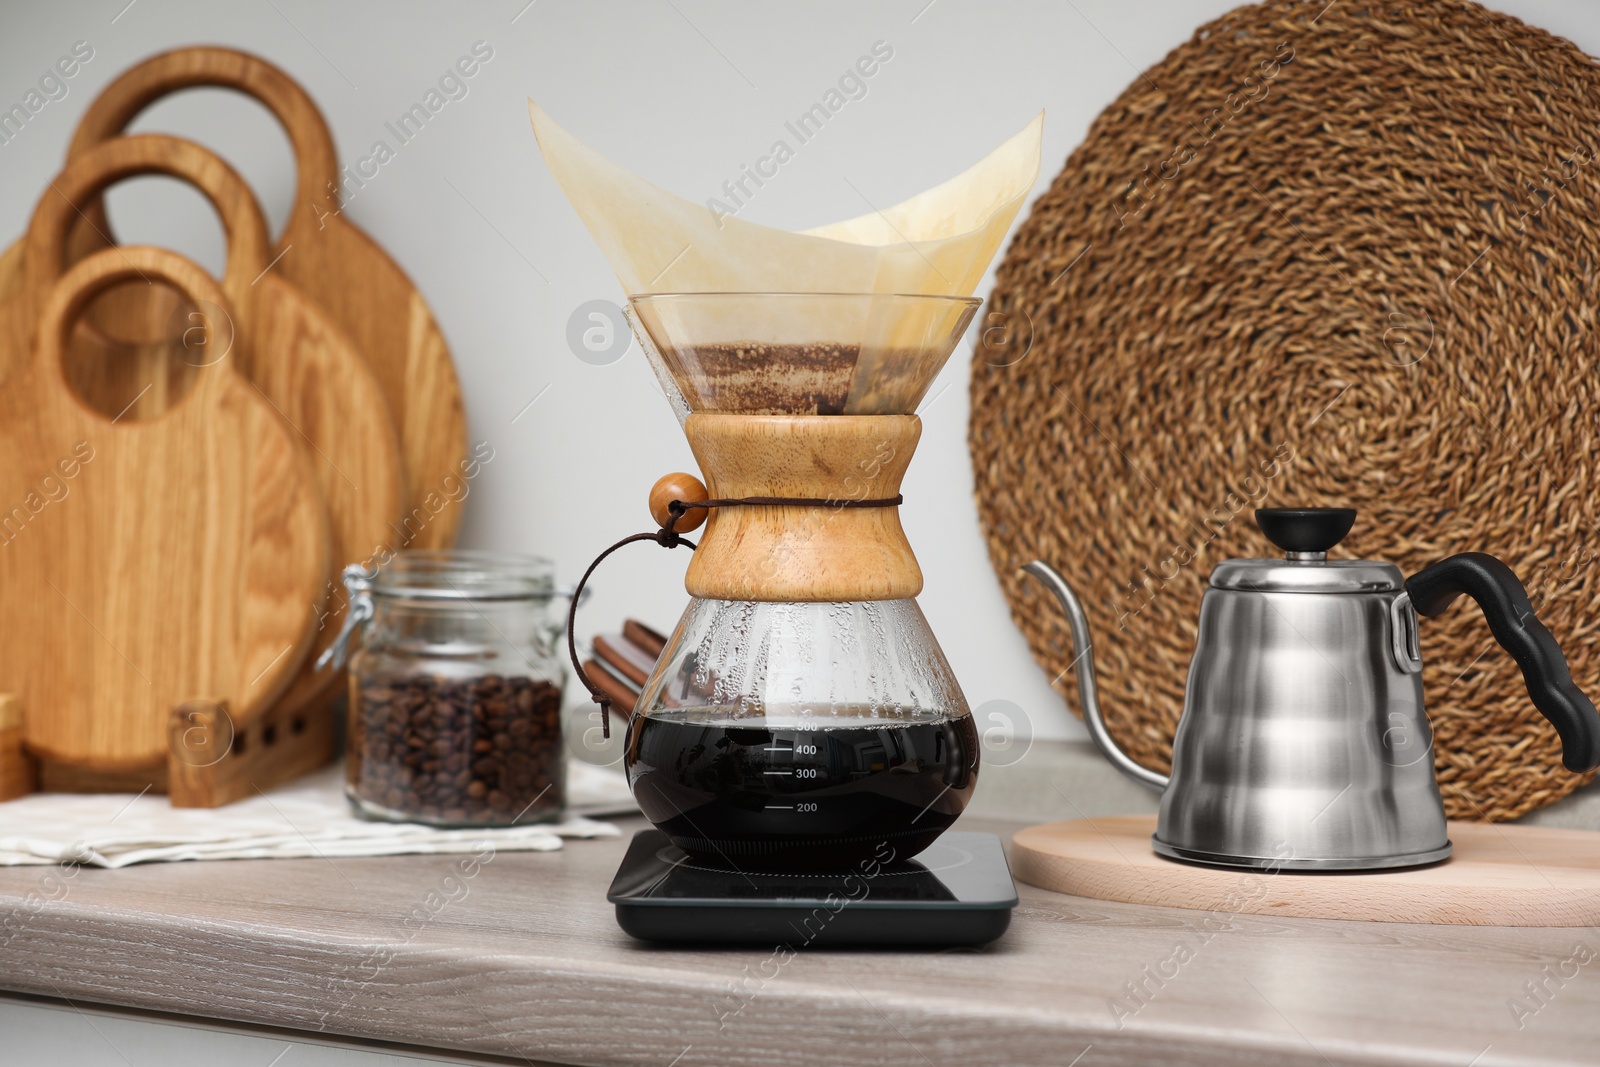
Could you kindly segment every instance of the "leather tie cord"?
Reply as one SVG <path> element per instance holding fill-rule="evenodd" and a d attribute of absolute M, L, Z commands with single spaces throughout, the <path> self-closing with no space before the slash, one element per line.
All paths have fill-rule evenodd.
<path fill-rule="evenodd" d="M 860 500 L 840 500 L 760 496 L 740 498 L 712 499 L 693 502 L 674 500 L 668 505 L 669 521 L 654 532 L 639 533 L 626 537 L 604 550 L 588 567 L 578 582 L 571 598 L 567 623 L 567 638 L 570 658 L 577 676 L 601 710 L 603 737 L 610 739 L 609 721 L 612 702 L 609 696 L 592 683 L 578 658 L 574 631 L 576 612 L 587 582 L 600 563 L 617 550 L 634 542 L 653 541 L 669 550 L 683 544 L 694 551 L 696 544 L 674 531 L 676 524 L 688 510 L 743 506 L 862 508 L 896 507 L 903 503 L 903 496 L 899 494 L 891 498 Z"/>

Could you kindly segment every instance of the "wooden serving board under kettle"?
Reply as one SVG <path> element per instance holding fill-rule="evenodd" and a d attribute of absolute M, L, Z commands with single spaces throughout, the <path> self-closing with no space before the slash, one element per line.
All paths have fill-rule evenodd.
<path fill-rule="evenodd" d="M 146 107 L 170 93 L 201 86 L 230 88 L 258 100 L 279 120 L 294 147 L 297 164 L 296 194 L 285 230 L 266 254 L 274 272 L 293 284 L 346 334 L 376 377 L 398 430 L 405 474 L 405 510 L 387 542 L 393 548 L 444 548 L 454 544 L 466 478 L 466 424 L 458 377 L 444 338 L 427 304 L 392 258 L 342 213 L 338 190 L 343 179 L 330 131 L 311 96 L 283 71 L 255 55 L 227 48 L 199 46 L 161 53 L 125 71 L 92 102 L 77 128 L 68 153 L 69 161 L 118 136 Z M 111 338 L 147 342 L 163 340 L 177 307 L 174 300 L 131 292 L 107 294 L 93 310 L 93 325 Z M 72 236 L 68 262 L 110 243 L 111 229 L 100 200 L 85 204 Z M 0 301 L 23 288 L 19 245 L 0 255 Z M 0 381 L 26 359 L 0 337 Z M 159 411 L 159 394 L 143 401 Z M 107 407 L 111 400 L 95 397 L 96 406 Z"/>
<path fill-rule="evenodd" d="M 0 687 L 21 697 L 26 750 L 58 766 L 165 778 L 182 736 L 171 733 L 173 709 L 192 699 L 229 710 L 242 731 L 289 686 L 314 641 L 316 605 L 323 596 L 330 564 L 328 522 L 307 451 L 280 413 L 225 359 L 199 367 L 190 391 L 157 419 L 118 422 L 90 409 L 71 391 L 62 372 L 63 339 L 95 293 L 131 279 L 160 280 L 202 306 L 228 309 L 227 295 L 198 266 L 172 252 L 125 246 L 80 261 L 51 291 L 38 319 L 35 359 L 0 388 L 0 520 L 0 602 L 8 628 L 0 647 Z"/>
<path fill-rule="evenodd" d="M 1426 924 L 1575 927 L 1600 925 L 1600 833 L 1508 824 L 1449 822 L 1449 835 L 1455 850 L 1450 860 L 1425 866 L 1365 872 L 1317 871 L 1260 872 L 1194 865 L 1160 857 L 1150 848 L 1157 818 L 1146 815 L 1073 820 L 1030 827 L 1015 834 L 1011 855 L 1012 872 L 1021 881 L 1050 890 L 1097 899 L 1198 910 L 1223 918 L 1239 913 Z"/>

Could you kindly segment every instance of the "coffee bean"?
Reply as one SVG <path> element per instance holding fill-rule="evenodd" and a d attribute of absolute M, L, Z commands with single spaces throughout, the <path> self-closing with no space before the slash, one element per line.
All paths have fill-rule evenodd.
<path fill-rule="evenodd" d="M 544 679 L 490 675 L 466 680 L 418 674 L 361 678 L 353 689 L 350 763 L 353 793 L 360 799 L 420 820 L 469 825 L 504 825 L 514 818 L 529 819 L 549 814 L 562 805 L 562 765 L 559 753 L 561 690 Z"/>

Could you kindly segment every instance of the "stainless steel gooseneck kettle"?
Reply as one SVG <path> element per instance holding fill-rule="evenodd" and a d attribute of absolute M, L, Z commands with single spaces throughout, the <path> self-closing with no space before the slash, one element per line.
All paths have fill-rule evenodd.
<path fill-rule="evenodd" d="M 1431 729 L 1424 710 L 1416 615 L 1439 615 L 1464 593 L 1479 604 L 1496 639 L 1518 662 L 1532 700 L 1561 736 L 1564 766 L 1580 773 L 1600 766 L 1600 714 L 1573 682 L 1558 643 L 1536 617 L 1524 588 L 1510 568 L 1492 556 L 1474 552 L 1449 556 L 1405 580 L 1391 563 L 1326 558 L 1356 520 L 1352 509 L 1258 509 L 1256 523 L 1287 558 L 1227 560 L 1215 567 L 1202 602 L 1196 647 L 1188 676 L 1184 709 L 1174 740 L 1170 778 L 1136 764 L 1111 739 L 1099 709 L 1086 615 L 1074 593 L 1054 568 L 1036 560 L 1023 569 L 1046 583 L 1065 608 L 1076 652 L 1079 698 L 1093 742 L 1118 770 L 1163 794 L 1153 848 L 1164 856 L 1194 862 L 1257 869 L 1369 869 L 1417 865 L 1446 859 L 1452 850 L 1434 771 Z"/>

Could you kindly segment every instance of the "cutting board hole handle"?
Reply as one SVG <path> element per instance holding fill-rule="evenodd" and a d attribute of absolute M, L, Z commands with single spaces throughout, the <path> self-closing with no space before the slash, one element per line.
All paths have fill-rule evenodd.
<path fill-rule="evenodd" d="M 305 89 L 285 72 L 259 56 L 243 51 L 213 46 L 193 46 L 162 53 L 130 68 L 108 85 L 90 105 L 75 132 L 68 156 L 74 158 L 122 133 L 144 109 L 161 98 L 185 89 L 205 87 L 233 90 L 260 102 L 278 121 L 292 146 L 296 161 L 296 194 L 290 212 L 291 230 L 297 213 L 311 219 L 337 205 L 340 176 L 333 138 L 322 113 Z M 86 212 L 97 225 L 105 226 L 104 204 L 97 201 Z"/>
<path fill-rule="evenodd" d="M 176 291 L 190 308 L 173 357 L 186 364 L 189 381 L 184 392 L 204 393 L 207 404 L 221 402 L 227 363 L 235 361 L 236 321 L 221 288 L 195 263 L 171 252 L 146 245 L 102 250 L 77 264 L 51 289 L 38 322 L 34 357 L 40 373 L 56 382 L 74 401 L 114 423 L 137 420 L 136 406 L 155 391 L 155 384 L 136 360 L 128 359 L 124 365 L 135 370 L 123 391 L 129 398 L 119 411 L 105 411 L 109 404 L 91 401 L 73 381 L 66 356 L 69 344 L 84 342 L 89 330 L 83 313 L 96 297 L 119 284 L 138 282 L 165 285 Z M 161 397 L 161 403 L 149 406 L 164 418 L 177 410 L 171 397 Z M 107 359 L 114 358 L 117 347 L 102 339 L 99 343 Z"/>
<path fill-rule="evenodd" d="M 232 348 L 232 322 L 219 316 L 215 307 L 199 305 L 162 281 L 155 281 L 172 307 L 160 342 L 131 343 L 109 336 L 99 327 L 101 307 L 115 307 L 122 289 L 148 289 L 144 282 L 135 281 L 94 295 L 67 332 L 62 361 L 63 380 L 76 401 L 120 425 L 150 420 L 183 401 L 194 386 L 202 367 L 207 363 L 206 349 L 217 351 Z M 217 321 L 228 324 L 218 332 L 210 332 Z"/>

